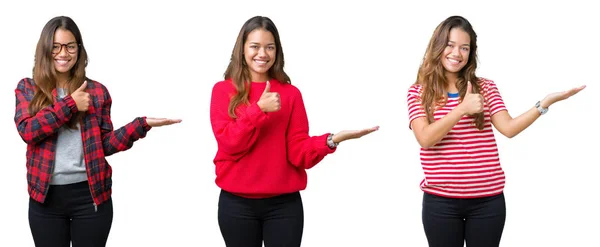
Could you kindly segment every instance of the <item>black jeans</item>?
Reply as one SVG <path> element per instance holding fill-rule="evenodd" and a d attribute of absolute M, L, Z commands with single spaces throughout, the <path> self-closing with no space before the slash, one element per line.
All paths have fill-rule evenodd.
<path fill-rule="evenodd" d="M 424 228 L 428 241 L 430 247 L 463 247 L 466 240 L 467 247 L 494 247 L 499 245 L 505 222 L 506 214 L 505 199 L 503 194 L 483 198 L 465 199 L 448 198 L 424 193 L 423 201 L 422 218 Z"/>
<path fill-rule="evenodd" d="M 73 247 L 105 247 L 112 223 L 113 217 L 113 208 L 111 199 L 95 207 L 91 195 L 87 181 L 83 182 L 66 185 L 51 185 L 48 192 L 45 202 L 42 204 L 30 198 L 29 207 L 29 222 L 34 241 L 36 247 L 69 247 L 71 242 Z"/>
<path fill-rule="evenodd" d="M 261 199 L 250 199 L 241 197 L 222 190 L 219 197 L 218 218 L 219 227 L 227 247 L 262 247 L 263 240 L 266 247 L 296 247 L 300 246 L 303 232 L 304 219 L 302 199 L 299 192 Z"/>

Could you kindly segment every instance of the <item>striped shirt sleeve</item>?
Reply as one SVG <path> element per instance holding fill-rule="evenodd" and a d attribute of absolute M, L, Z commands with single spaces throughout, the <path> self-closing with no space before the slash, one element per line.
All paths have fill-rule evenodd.
<path fill-rule="evenodd" d="M 502 110 L 507 110 L 499 91 L 495 83 L 491 80 L 483 79 L 480 85 L 481 85 L 484 96 L 486 103 L 489 107 L 490 112 L 490 116 L 491 116 Z"/>
<path fill-rule="evenodd" d="M 421 86 L 419 85 L 412 85 L 409 89 L 408 91 L 407 98 L 408 114 L 409 118 L 409 129 L 412 129 L 411 125 L 413 120 L 414 120 L 420 117 L 426 117 L 426 114 L 423 108 L 420 100 L 420 96 Z"/>

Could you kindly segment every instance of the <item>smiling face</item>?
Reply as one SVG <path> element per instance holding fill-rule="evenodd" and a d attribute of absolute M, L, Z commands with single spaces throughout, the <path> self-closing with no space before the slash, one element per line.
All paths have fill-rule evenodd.
<path fill-rule="evenodd" d="M 267 81 L 269 78 L 269 70 L 275 62 L 276 58 L 276 46 L 274 37 L 272 33 L 262 28 L 260 29 L 256 29 L 250 32 L 247 37 L 244 46 L 244 60 L 250 72 L 251 80 L 257 82 Z"/>
<path fill-rule="evenodd" d="M 54 35 L 54 39 L 52 49 L 53 62 L 56 73 L 58 77 L 64 78 L 68 78 L 71 70 L 77 62 L 78 56 L 78 45 L 76 40 L 73 34 L 69 31 L 65 29 L 58 28 Z"/>
<path fill-rule="evenodd" d="M 449 33 L 448 42 L 442 54 L 441 59 L 442 64 L 445 69 L 447 74 L 458 74 L 467 64 L 469 59 L 470 49 L 470 38 L 469 34 L 460 28 L 452 28 Z"/>

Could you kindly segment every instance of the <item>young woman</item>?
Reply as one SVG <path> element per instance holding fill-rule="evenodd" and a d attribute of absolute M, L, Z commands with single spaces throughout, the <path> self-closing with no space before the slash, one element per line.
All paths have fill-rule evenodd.
<path fill-rule="evenodd" d="M 351 139 L 359 138 L 378 129 L 378 127 L 355 131 L 343 131 L 336 134 L 329 133 L 317 136 L 309 136 L 309 126 L 302 96 L 299 90 L 290 83 L 290 79 L 284 71 L 284 56 L 277 28 L 269 18 L 257 16 L 250 19 L 242 26 L 234 47 L 230 63 L 225 73 L 225 80 L 217 83 L 213 87 L 210 110 L 211 124 L 219 147 L 214 162 L 216 166 L 216 184 L 222 189 L 219 200 L 218 220 L 222 235 L 227 246 L 261 247 L 264 239 L 265 246 L 300 246 L 303 229 L 303 206 L 299 191 L 305 189 L 307 182 L 307 174 L 305 170 L 313 167 L 327 155 L 334 152 L 338 143 Z"/>
<path fill-rule="evenodd" d="M 105 157 L 131 148 L 135 140 L 142 139 L 151 128 L 181 122 L 179 120 L 139 117 L 120 129 L 113 130 L 110 113 L 112 101 L 109 93 L 105 86 L 86 77 L 87 54 L 79 29 L 71 18 L 62 16 L 51 19 L 43 29 L 36 48 L 33 78 L 25 78 L 20 81 L 15 91 L 16 97 L 16 106 L 14 119 L 18 132 L 27 145 L 26 157 L 28 192 L 30 196 L 29 209 L 29 222 L 35 246 L 68 247 L 71 241 L 73 246 L 105 246 L 112 222 L 113 212 L 111 197 L 111 182 L 112 170 Z"/>
<path fill-rule="evenodd" d="M 420 186 L 424 192 L 422 219 L 429 246 L 459 247 L 466 241 L 467 246 L 499 246 L 505 220 L 505 204 L 503 190 L 505 181 L 491 124 L 502 134 L 510 138 L 521 132 L 547 111 L 549 106 L 559 101 L 566 99 L 582 90 L 585 86 L 558 93 L 552 93 L 536 103 L 532 102 L 532 108 L 515 118 L 510 116 L 494 81 L 476 76 L 477 58 L 477 36 L 469 22 L 461 16 L 452 16 L 441 23 L 435 30 L 429 44 L 415 84 L 411 86 L 408 92 L 408 103 L 409 125 L 421 146 L 420 155 L 425 177 Z"/>

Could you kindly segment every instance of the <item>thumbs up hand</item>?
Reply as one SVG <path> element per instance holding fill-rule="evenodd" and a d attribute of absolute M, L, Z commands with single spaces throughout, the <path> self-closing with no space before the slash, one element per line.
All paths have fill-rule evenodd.
<path fill-rule="evenodd" d="M 259 100 L 257 104 L 263 112 L 275 112 L 279 110 L 280 110 L 281 106 L 280 101 L 280 97 L 279 93 L 275 92 L 270 92 L 270 82 L 268 81 L 267 80 L 265 89 Z"/>
<path fill-rule="evenodd" d="M 467 115 L 470 115 L 482 112 L 484 107 L 484 99 L 482 95 L 473 92 L 472 85 L 470 81 L 469 81 L 467 85 L 467 90 L 465 95 L 460 105 L 463 108 Z"/>
<path fill-rule="evenodd" d="M 78 111 L 83 111 L 81 112 L 87 111 L 91 101 L 89 93 L 85 92 L 87 85 L 87 81 L 83 81 L 85 82 L 76 90 L 71 94 L 71 96 L 75 102 L 77 107 Z"/>

